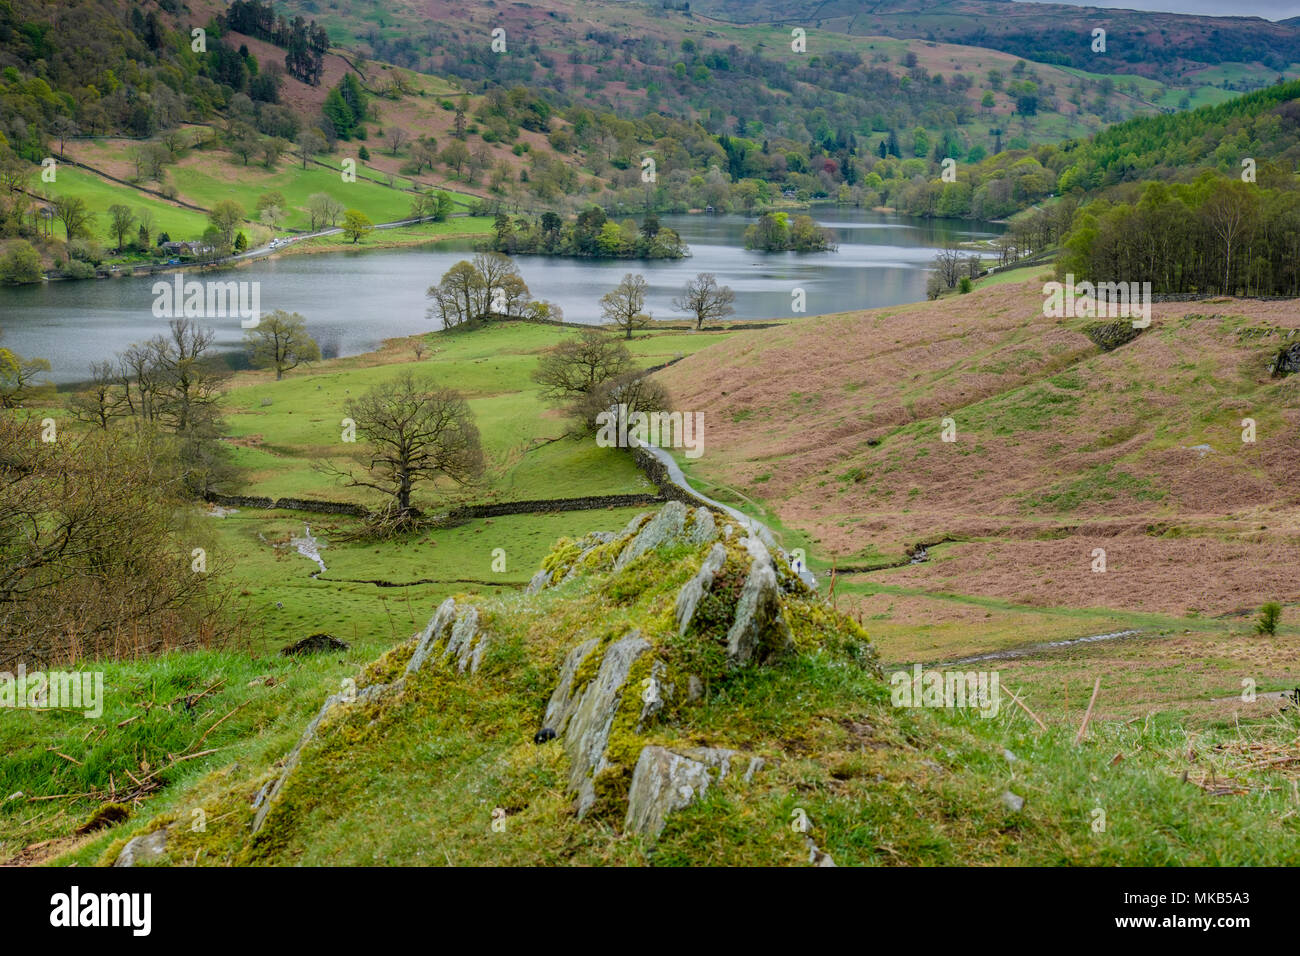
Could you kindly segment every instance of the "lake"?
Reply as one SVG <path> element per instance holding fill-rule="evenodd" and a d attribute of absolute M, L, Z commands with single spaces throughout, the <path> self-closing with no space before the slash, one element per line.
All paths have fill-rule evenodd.
<path fill-rule="evenodd" d="M 686 281 L 699 272 L 714 272 L 719 282 L 735 290 L 736 319 L 791 318 L 793 289 L 804 289 L 807 315 L 895 305 L 923 299 L 930 262 L 943 243 L 993 237 L 997 225 L 915 219 L 831 206 L 813 208 L 811 216 L 834 233 L 840 246 L 836 253 L 757 253 L 743 249 L 743 230 L 753 219 L 738 215 L 661 216 L 661 222 L 680 232 L 693 255 L 678 261 L 600 260 L 521 256 L 515 260 L 534 297 L 559 303 L 568 322 L 599 323 L 599 299 L 629 271 L 644 274 L 649 284 L 647 309 L 655 318 L 684 318 L 670 307 Z M 401 250 L 363 250 L 285 257 L 208 275 L 201 278 L 259 282 L 262 314 L 278 308 L 303 313 L 326 358 L 371 351 L 385 339 L 438 328 L 426 315 L 425 291 L 455 262 L 469 256 L 473 243 L 460 240 Z M 153 317 L 154 282 L 174 282 L 172 274 L 149 277 L 50 283 L 0 289 L 0 326 L 4 331 L 3 345 L 27 357 L 40 356 L 52 362 L 51 380 L 61 383 L 85 380 L 89 363 L 108 359 L 134 342 L 142 342 L 166 330 L 166 320 Z M 206 320 L 215 330 L 217 347 L 231 352 L 240 349 L 243 333 L 237 317 Z"/>

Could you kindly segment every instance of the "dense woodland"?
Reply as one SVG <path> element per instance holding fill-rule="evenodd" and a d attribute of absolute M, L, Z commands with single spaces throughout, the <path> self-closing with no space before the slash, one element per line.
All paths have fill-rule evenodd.
<path fill-rule="evenodd" d="M 1293 181 L 1284 187 L 1271 188 L 1205 173 L 1192 184 L 1148 183 L 1134 202 L 1096 201 L 1079 210 L 1064 243 L 1065 250 L 1057 271 L 1090 281 L 1152 282 L 1153 291 L 1167 293 L 1220 293 L 1228 295 L 1300 296 L 1300 190 Z"/>

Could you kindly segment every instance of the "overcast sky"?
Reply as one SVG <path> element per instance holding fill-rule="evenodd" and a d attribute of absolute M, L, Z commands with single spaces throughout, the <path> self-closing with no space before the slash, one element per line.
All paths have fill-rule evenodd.
<path fill-rule="evenodd" d="M 1204 15 L 1256 16 L 1276 20 L 1300 16 L 1300 0 L 1239 0 L 1229 3 L 1224 0 L 1054 0 L 1080 6 L 1090 6 Z"/>

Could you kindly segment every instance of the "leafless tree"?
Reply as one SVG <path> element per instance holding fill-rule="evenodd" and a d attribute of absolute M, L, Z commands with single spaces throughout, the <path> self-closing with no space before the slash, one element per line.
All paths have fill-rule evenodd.
<path fill-rule="evenodd" d="M 534 380 L 542 386 L 542 395 L 549 400 L 566 402 L 589 393 L 607 381 L 621 376 L 631 368 L 632 358 L 626 346 L 606 332 L 596 329 L 584 330 L 578 337 L 564 340 L 542 357 L 533 375 Z"/>
<path fill-rule="evenodd" d="M 695 314 L 697 322 L 697 330 L 702 328 L 704 321 L 719 320 L 735 313 L 733 305 L 735 294 L 729 286 L 718 286 L 714 273 L 699 273 L 694 279 L 687 282 L 682 295 L 674 299 L 672 305 L 675 311 Z"/>
<path fill-rule="evenodd" d="M 602 317 L 624 331 L 626 339 L 631 339 L 633 330 L 646 327 L 650 324 L 651 316 L 643 311 L 648 285 L 643 275 L 630 273 L 625 275 L 617 287 L 601 298 Z"/>
<path fill-rule="evenodd" d="M 484 470 L 484 454 L 470 408 L 459 393 L 408 371 L 370 389 L 362 396 L 345 403 L 345 414 L 355 422 L 358 434 L 368 442 L 355 467 L 343 471 L 325 464 L 321 470 L 340 476 L 348 486 L 370 488 L 390 497 L 387 514 L 397 526 L 405 526 L 420 516 L 412 504 L 412 493 L 419 484 L 444 478 L 463 485 L 480 478 Z"/>

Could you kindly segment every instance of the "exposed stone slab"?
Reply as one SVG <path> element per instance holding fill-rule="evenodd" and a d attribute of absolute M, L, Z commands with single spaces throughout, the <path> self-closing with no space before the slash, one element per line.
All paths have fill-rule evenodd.
<path fill-rule="evenodd" d="M 717 536 L 718 532 L 717 526 L 712 512 L 706 508 L 702 506 L 696 508 L 692 514 L 692 522 L 686 539 L 693 544 L 701 544 L 711 540 Z"/>
<path fill-rule="evenodd" d="M 638 557 L 647 552 L 682 536 L 684 532 L 688 513 L 685 505 L 676 501 L 670 501 L 648 522 L 637 533 L 630 543 L 624 547 L 614 565 L 614 571 L 621 570 Z"/>
<path fill-rule="evenodd" d="M 711 783 L 724 779 L 730 768 L 730 762 L 737 752 L 715 748 L 698 748 L 678 753 L 659 746 L 652 745 L 642 748 L 630 784 L 625 830 L 653 840 L 661 833 L 669 814 L 690 805 L 704 795 Z"/>
<path fill-rule="evenodd" d="M 675 613 L 679 635 L 684 635 L 690 624 L 699 602 L 705 593 L 711 588 L 714 577 L 726 562 L 726 549 L 721 543 L 715 543 L 702 563 L 698 573 L 682 587 L 676 600 Z"/>
<path fill-rule="evenodd" d="M 420 638 L 415 651 L 406 668 L 407 675 L 417 672 L 423 665 L 436 643 L 441 640 L 446 630 L 452 623 L 456 615 L 455 599 L 448 597 L 437 609 Z"/>
<path fill-rule="evenodd" d="M 663 662 L 657 659 L 652 662 L 650 683 L 639 689 L 642 701 L 642 707 L 636 730 L 639 734 L 648 720 L 662 710 L 667 700 L 671 700 L 675 693 L 675 685 L 662 681 L 668 670 Z"/>
<path fill-rule="evenodd" d="M 116 867 L 131 867 L 143 862 L 159 859 L 165 855 L 169 832 L 167 827 L 131 838 L 124 846 L 112 865 Z"/>
<path fill-rule="evenodd" d="M 451 629 L 450 636 L 441 656 L 443 660 L 455 657 L 459 673 L 464 672 L 472 657 L 477 639 L 480 645 L 484 639 L 479 632 L 479 617 L 478 608 L 468 605 L 459 612 Z M 481 658 L 481 649 L 478 654 Z"/>
<path fill-rule="evenodd" d="M 578 669 L 599 643 L 597 639 L 591 639 L 570 649 L 562 665 L 559 681 L 548 703 L 543 719 L 543 727 L 552 730 L 557 736 L 563 734 L 576 706 L 577 702 L 572 695 L 574 677 Z"/>
<path fill-rule="evenodd" d="M 608 766 L 605 753 L 614 718 L 621 703 L 629 671 L 635 662 L 652 647 L 636 629 L 622 638 L 608 646 L 602 659 L 596 676 L 582 689 L 563 736 L 563 743 L 571 762 L 569 786 L 578 796 L 578 817 L 584 816 L 596 799 L 592 778 Z"/>
<path fill-rule="evenodd" d="M 737 605 L 734 621 L 727 635 L 728 661 L 734 666 L 746 664 L 752 660 L 760 662 L 770 656 L 793 648 L 793 635 L 783 613 L 780 590 L 770 553 L 762 541 L 752 536 L 742 541 L 751 557 L 751 567 Z"/>

